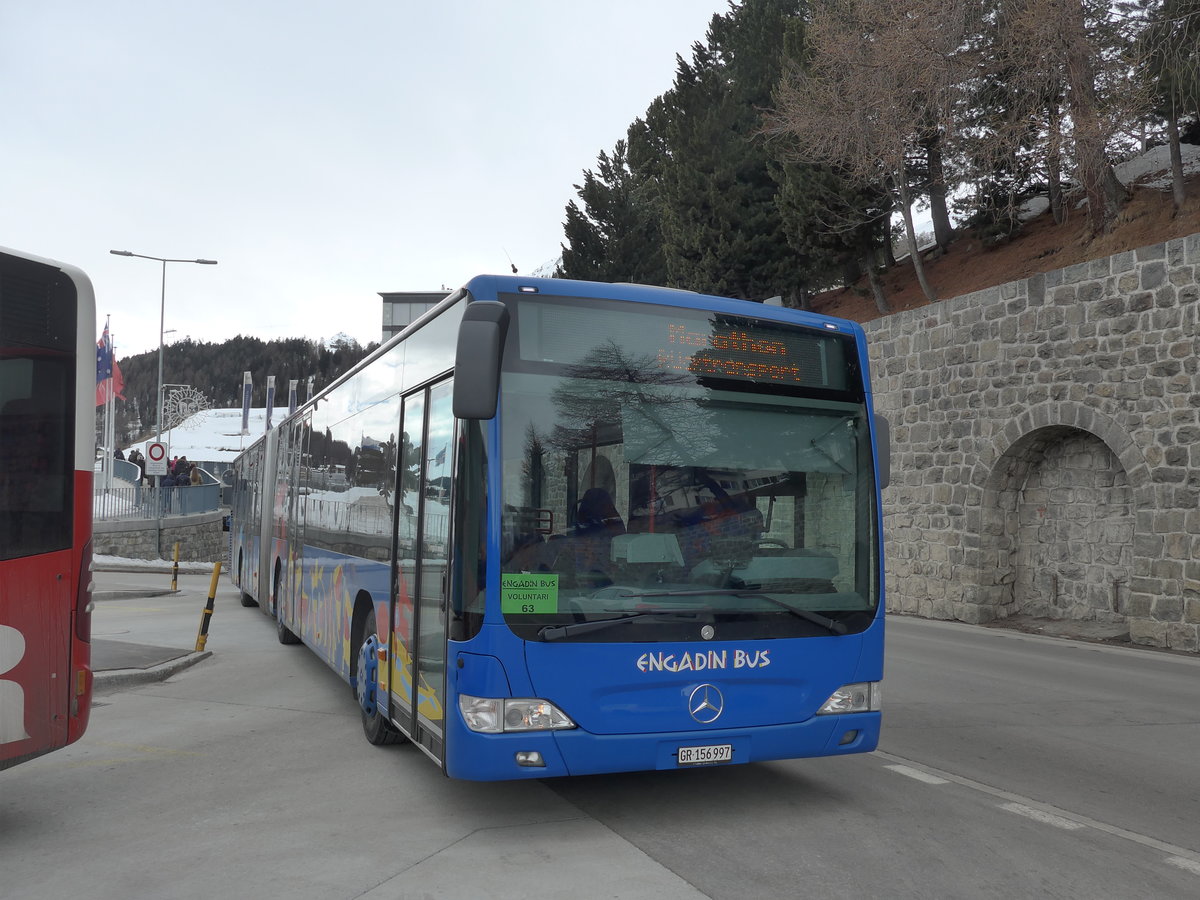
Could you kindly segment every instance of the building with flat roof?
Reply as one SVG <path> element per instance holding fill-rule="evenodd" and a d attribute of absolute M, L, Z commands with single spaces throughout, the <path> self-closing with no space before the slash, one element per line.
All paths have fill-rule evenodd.
<path fill-rule="evenodd" d="M 424 292 L 379 292 L 382 299 L 382 342 L 386 342 L 451 293 L 444 289 L 440 291 Z"/>

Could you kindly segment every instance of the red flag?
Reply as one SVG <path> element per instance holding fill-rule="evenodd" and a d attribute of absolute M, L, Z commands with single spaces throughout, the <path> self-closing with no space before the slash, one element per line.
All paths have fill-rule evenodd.
<path fill-rule="evenodd" d="M 113 371 L 112 388 L 115 397 L 120 399 L 125 400 L 123 393 L 124 385 L 123 377 L 114 353 L 112 367 Z"/>

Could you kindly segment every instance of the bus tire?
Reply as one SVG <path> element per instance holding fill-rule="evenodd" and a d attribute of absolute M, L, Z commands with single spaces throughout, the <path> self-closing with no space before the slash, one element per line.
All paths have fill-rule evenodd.
<path fill-rule="evenodd" d="M 282 622 L 282 613 L 278 601 L 278 595 L 281 567 L 278 561 L 276 562 L 272 593 L 272 606 L 275 616 L 277 628 L 277 636 L 279 643 L 286 645 L 293 645 L 301 643 L 299 637 Z"/>
<path fill-rule="evenodd" d="M 354 660 L 353 690 L 358 704 L 364 734 L 370 744 L 382 746 L 403 742 L 404 737 L 379 710 L 373 698 L 376 679 L 373 675 L 373 669 L 368 669 L 364 663 L 364 659 L 374 659 L 377 666 L 377 648 L 379 644 L 375 626 L 373 610 L 368 606 L 366 612 L 358 615 L 358 651 Z"/>
<path fill-rule="evenodd" d="M 300 640 L 282 621 L 277 614 L 276 618 L 277 632 L 278 642 L 285 645 L 292 645 L 299 644 Z"/>
<path fill-rule="evenodd" d="M 240 602 L 243 607 L 254 607 L 258 605 L 256 600 L 244 589 L 246 575 L 243 570 L 243 556 L 241 551 L 239 551 L 238 558 L 238 585 L 240 589 Z"/>

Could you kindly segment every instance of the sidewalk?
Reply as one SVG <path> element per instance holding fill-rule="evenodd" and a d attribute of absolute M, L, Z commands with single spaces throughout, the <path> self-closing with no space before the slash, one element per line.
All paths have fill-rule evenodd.
<path fill-rule="evenodd" d="M 194 636 L 190 645 L 168 646 L 157 643 L 148 643 L 93 637 L 91 644 L 91 662 L 96 690 L 162 681 L 187 668 L 210 657 L 211 651 L 195 651 Z M 95 572 L 97 586 L 108 580 L 103 576 L 115 573 L 148 577 L 144 588 L 125 586 L 121 589 L 93 590 L 93 600 L 98 606 L 113 601 L 136 599 L 178 598 L 190 607 L 202 608 L 207 592 L 199 594 L 194 590 L 172 590 L 154 586 L 170 582 L 171 568 L 169 563 L 164 566 L 123 567 L 118 565 L 98 565 Z M 181 575 L 195 575 L 199 573 L 181 571 Z"/>

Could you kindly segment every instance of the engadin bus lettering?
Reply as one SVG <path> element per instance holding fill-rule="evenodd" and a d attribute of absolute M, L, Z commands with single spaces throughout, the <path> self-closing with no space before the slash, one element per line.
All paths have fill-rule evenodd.
<path fill-rule="evenodd" d="M 643 672 L 667 671 L 672 672 L 735 669 L 745 669 L 764 668 L 770 665 L 770 650 L 756 650 L 752 652 L 738 649 L 731 653 L 727 650 L 711 650 L 677 654 L 661 652 L 645 653 L 638 657 L 636 664 L 638 669 Z"/>

